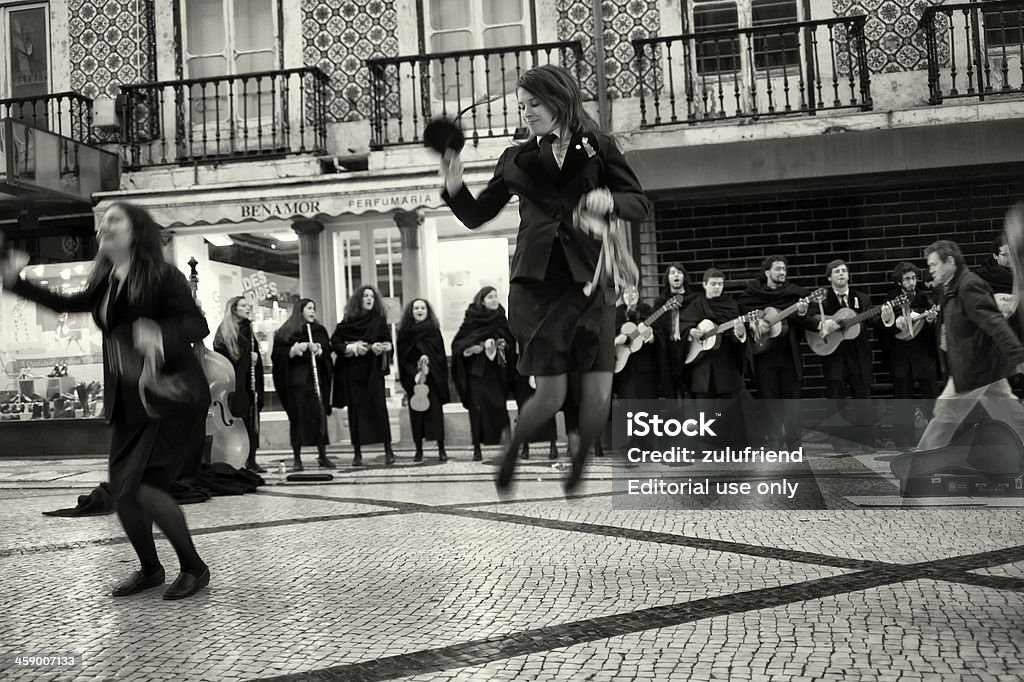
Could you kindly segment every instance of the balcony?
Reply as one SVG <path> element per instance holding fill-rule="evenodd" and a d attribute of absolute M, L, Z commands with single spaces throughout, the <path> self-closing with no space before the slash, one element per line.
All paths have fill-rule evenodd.
<path fill-rule="evenodd" d="M 520 124 L 516 94 L 518 78 L 527 70 L 539 65 L 552 63 L 565 67 L 582 79 L 583 51 L 579 41 L 448 52 L 367 60 L 373 96 L 371 120 L 371 149 L 380 150 L 392 146 L 421 143 L 421 130 L 432 119 L 439 116 L 458 119 L 467 139 L 476 142 L 484 138 L 511 137 Z"/>
<path fill-rule="evenodd" d="M 1024 92 L 1024 0 L 1005 0 L 932 6 L 923 11 L 919 26 L 925 35 L 928 59 L 929 103 L 939 104 L 948 99 L 971 98 L 982 100 L 995 96 L 1018 95 Z"/>
<path fill-rule="evenodd" d="M 774 24 L 746 28 L 632 40 L 638 70 L 641 128 L 667 125 L 793 114 L 812 115 L 825 111 L 846 109 L 871 110 L 872 102 L 864 36 L 865 17 L 861 15 L 823 20 Z"/>
<path fill-rule="evenodd" d="M 97 143 L 93 128 L 93 100 L 75 92 L 57 93 L 0 100 L 0 119 L 10 119 L 34 128 L 52 132 L 59 136 L 87 144 Z"/>
<path fill-rule="evenodd" d="M 259 72 L 122 86 L 120 107 L 122 158 L 127 169 L 178 164 L 193 164 L 286 157 L 291 154 L 326 154 L 326 109 L 328 78 L 317 67 Z"/>

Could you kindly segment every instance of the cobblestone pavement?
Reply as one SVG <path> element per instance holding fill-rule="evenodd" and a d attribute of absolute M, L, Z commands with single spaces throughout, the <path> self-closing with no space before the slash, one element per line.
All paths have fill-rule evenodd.
<path fill-rule="evenodd" d="M 119 600 L 108 596 L 111 586 L 137 567 L 115 517 L 52 518 L 40 512 L 69 506 L 105 477 L 105 461 L 0 459 L 0 679 L 35 680 L 609 680 L 613 679 L 744 680 L 1019 680 L 1024 673 L 1024 501 L 938 500 L 929 508 L 901 508 L 884 452 L 844 457 L 811 448 L 804 465 L 785 472 L 825 509 L 795 509 L 782 498 L 759 508 L 722 496 L 688 509 L 671 497 L 629 503 L 615 491 L 632 470 L 607 458 L 594 460 L 579 494 L 566 499 L 559 486 L 565 471 L 542 456 L 521 464 L 515 493 L 499 498 L 493 487 L 494 462 L 473 463 L 467 450 L 450 450 L 451 462 L 412 464 L 410 452 L 399 452 L 399 466 L 385 468 L 378 453 L 364 470 L 338 469 L 331 484 L 277 484 L 273 473 L 258 493 L 184 506 L 200 552 L 211 567 L 212 585 L 192 599 L 166 603 L 157 589 Z M 4 655 L 74 653 L 82 659 L 77 669 L 4 667 Z M 674 479 L 699 478 L 709 472 L 699 465 L 671 472 Z M 170 547 L 161 538 L 157 544 L 172 579 L 175 565 Z M 281 456 L 264 455 L 260 462 L 269 467 Z"/>

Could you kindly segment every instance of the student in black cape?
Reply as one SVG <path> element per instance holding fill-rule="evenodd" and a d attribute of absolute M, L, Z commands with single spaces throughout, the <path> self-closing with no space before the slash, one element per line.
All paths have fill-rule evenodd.
<path fill-rule="evenodd" d="M 386 466 L 394 463 L 384 377 L 390 373 L 390 364 L 393 349 L 383 301 L 378 291 L 372 285 L 363 285 L 350 297 L 345 309 L 344 319 L 336 327 L 331 337 L 331 343 L 336 355 L 333 406 L 348 408 L 350 438 L 354 449 L 353 467 L 362 465 L 362 446 L 383 442 Z"/>
<path fill-rule="evenodd" d="M 313 445 L 317 448 L 319 465 L 325 468 L 335 468 L 335 464 L 326 456 L 327 434 L 326 416 L 331 413 L 330 394 L 331 381 L 330 364 L 330 342 L 325 328 L 316 321 L 316 304 L 311 299 L 302 298 L 295 305 L 290 316 L 275 333 L 272 352 L 274 386 L 288 416 L 295 471 L 303 471 L 300 447 Z M 319 385 L 319 403 L 314 381 L 314 361 Z M 314 341 L 309 342 L 310 330 Z"/>
<path fill-rule="evenodd" d="M 397 359 L 400 381 L 409 402 L 410 423 L 416 450 L 414 461 L 423 461 L 423 440 L 433 440 L 437 442 L 439 460 L 444 463 L 448 459 L 445 448 L 445 437 L 443 405 L 450 402 L 448 362 L 438 320 L 430 304 L 424 299 L 417 298 L 410 302 L 403 312 L 397 333 Z M 423 393 L 424 387 L 417 388 L 417 376 L 422 376 L 430 409 L 426 411 L 414 410 L 412 401 L 418 390 Z M 421 367 L 425 363 L 426 373 L 421 375 Z"/>
<path fill-rule="evenodd" d="M 504 310 L 499 301 L 495 287 L 485 286 L 476 295 L 466 311 L 464 319 L 452 343 L 452 368 L 454 382 L 462 403 L 469 412 L 474 461 L 482 460 L 481 444 L 498 444 L 510 425 L 506 404 L 514 378 L 515 353 L 516 345 Z"/>
<path fill-rule="evenodd" d="M 154 522 L 169 540 L 180 561 L 180 575 L 164 594 L 164 600 L 190 597 L 209 583 L 210 571 L 196 551 L 184 515 L 169 492 L 191 453 L 201 450 L 211 398 L 208 383 L 192 346 L 210 333 L 183 274 L 163 259 L 159 227 L 144 209 L 117 202 L 107 209 L 97 229 L 98 251 L 84 290 L 73 294 L 57 293 L 18 277 L 28 262 L 28 254 L 11 249 L 0 261 L 0 275 L 4 289 L 56 312 L 91 312 L 103 335 L 104 413 L 112 432 L 109 453 L 110 490 L 120 522 L 142 566 L 112 590 L 113 597 L 127 596 L 165 583 L 165 576 L 153 538 Z M 141 366 L 145 356 L 158 376 L 149 375 Z"/>
<path fill-rule="evenodd" d="M 534 136 L 526 143 L 503 151 L 488 186 L 476 197 L 464 186 L 458 153 L 448 149 L 441 164 L 446 186 L 442 196 L 465 226 L 476 229 L 496 216 L 514 195 L 519 197 L 520 226 L 512 262 L 509 301 L 510 321 L 520 348 L 519 373 L 536 377 L 537 392 L 520 413 L 516 431 L 506 450 L 496 483 L 499 490 L 510 485 L 521 445 L 560 409 L 565 400 L 568 373 L 577 372 L 582 376 L 581 444 L 564 487 L 568 493 L 579 483 L 590 447 L 600 436 L 607 421 L 612 386 L 615 292 L 611 281 L 591 288 L 601 252 L 611 249 L 614 272 L 632 278 L 637 268 L 625 255 L 621 232 L 601 234 L 601 220 L 610 216 L 623 221 L 641 221 L 651 209 L 636 176 L 610 135 L 602 133 L 584 111 L 578 80 L 563 68 L 548 64 L 524 72 L 516 86 L 522 118 Z"/>
<path fill-rule="evenodd" d="M 256 452 L 259 446 L 256 420 L 264 402 L 264 369 L 259 344 L 254 338 L 251 320 L 251 305 L 245 297 L 237 296 L 230 299 L 226 307 L 224 318 L 215 335 L 213 349 L 228 358 L 234 367 L 236 383 L 234 392 L 230 396 L 229 409 L 233 415 L 242 419 L 248 433 L 250 448 L 245 467 L 257 473 L 266 472 L 256 461 Z M 255 367 L 255 396 L 253 392 L 252 380 Z"/>
<path fill-rule="evenodd" d="M 688 346 L 688 341 L 681 332 L 679 321 L 681 313 L 701 294 L 692 288 L 685 265 L 676 261 L 667 265 L 663 279 L 661 293 L 653 305 L 655 309 L 659 308 L 675 295 L 683 296 L 679 307 L 665 313 L 655 323 L 664 342 L 659 345 L 657 350 L 664 375 L 661 385 L 662 397 L 671 398 L 684 398 L 690 394 L 690 367 L 684 363 Z"/>
<path fill-rule="evenodd" d="M 745 362 L 746 327 L 740 322 L 736 322 L 733 327 L 725 331 L 719 348 L 703 351 L 692 364 L 690 390 L 696 398 L 741 398 L 744 388 L 743 373 Z M 717 326 L 736 319 L 740 316 L 738 303 L 731 296 L 723 294 L 724 284 L 724 273 L 716 268 L 709 268 L 703 275 L 704 294 L 696 298 L 680 313 L 680 327 L 683 338 L 691 340 L 700 333 L 697 327 L 702 320 L 709 320 Z"/>
<path fill-rule="evenodd" d="M 663 387 L 663 382 L 667 382 L 668 378 L 663 371 L 662 358 L 658 346 L 664 343 L 662 328 L 656 321 L 642 336 L 644 340 L 640 349 L 630 354 L 623 369 L 613 376 L 613 395 L 620 400 L 645 399 L 658 399 L 670 390 Z M 653 307 L 640 301 L 637 288 L 631 288 L 624 292 L 622 303 L 616 307 L 616 329 L 620 330 L 628 321 L 638 326 L 654 312 Z M 625 336 L 618 334 L 616 338 L 616 348 L 626 343 Z"/>

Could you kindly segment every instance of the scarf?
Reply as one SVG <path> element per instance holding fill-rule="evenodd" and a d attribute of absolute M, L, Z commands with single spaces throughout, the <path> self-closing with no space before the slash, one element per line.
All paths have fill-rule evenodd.
<path fill-rule="evenodd" d="M 804 288 L 788 282 L 776 289 L 770 289 L 764 280 L 751 280 L 743 292 L 736 299 L 740 309 L 745 312 L 770 307 L 781 309 L 787 307 L 803 297 L 807 296 L 809 292 Z"/>
<path fill-rule="evenodd" d="M 439 393 L 438 397 L 445 403 L 450 400 L 448 388 L 448 367 L 443 338 L 438 327 L 428 320 L 413 322 L 409 327 L 399 330 L 397 336 L 397 354 L 400 383 L 407 394 L 412 395 L 420 356 L 426 355 L 429 362 L 428 382 L 433 384 L 432 391 Z"/>
<path fill-rule="evenodd" d="M 994 258 L 988 257 L 983 264 L 975 269 L 975 273 L 990 285 L 994 294 L 1002 293 L 1009 294 L 1013 294 L 1013 273 L 1011 268 L 1004 267 L 998 264 Z"/>
<path fill-rule="evenodd" d="M 500 306 L 495 310 L 491 310 L 484 307 L 471 304 L 467 308 L 464 319 L 452 343 L 452 353 L 454 357 L 461 357 L 463 351 L 468 347 L 479 344 L 490 338 L 497 340 L 504 339 L 510 348 L 515 349 L 515 340 L 509 328 L 504 308 Z"/>

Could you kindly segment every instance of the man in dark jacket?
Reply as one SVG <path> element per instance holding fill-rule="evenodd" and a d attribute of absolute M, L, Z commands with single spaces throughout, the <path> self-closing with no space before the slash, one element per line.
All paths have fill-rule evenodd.
<path fill-rule="evenodd" d="M 771 337 L 771 324 L 763 319 L 751 323 L 754 333 L 755 346 L 753 353 L 754 382 L 759 400 L 768 400 L 767 433 L 771 446 L 784 439 L 788 449 L 796 449 L 800 445 L 801 426 L 799 401 L 802 390 L 803 360 L 799 344 L 805 328 L 805 317 L 808 311 L 807 290 L 787 281 L 787 259 L 780 255 L 769 255 L 762 263 L 763 279 L 751 280 L 737 299 L 742 314 L 771 307 L 781 311 L 797 303 L 796 314 L 780 323 L 781 328 L 775 337 Z M 783 424 L 785 428 L 784 437 L 782 431 Z"/>
<path fill-rule="evenodd" d="M 1024 371 L 1024 346 L 1010 328 L 995 302 L 989 284 L 967 269 L 960 249 L 953 241 L 939 240 L 925 249 L 925 256 L 933 279 L 942 285 L 941 322 L 946 345 L 950 378 L 935 405 L 934 416 L 918 443 L 919 451 L 940 448 L 948 444 L 959 425 L 979 400 L 993 418 L 1006 422 L 1024 438 L 1024 410 L 1011 391 L 1007 378 Z"/>

